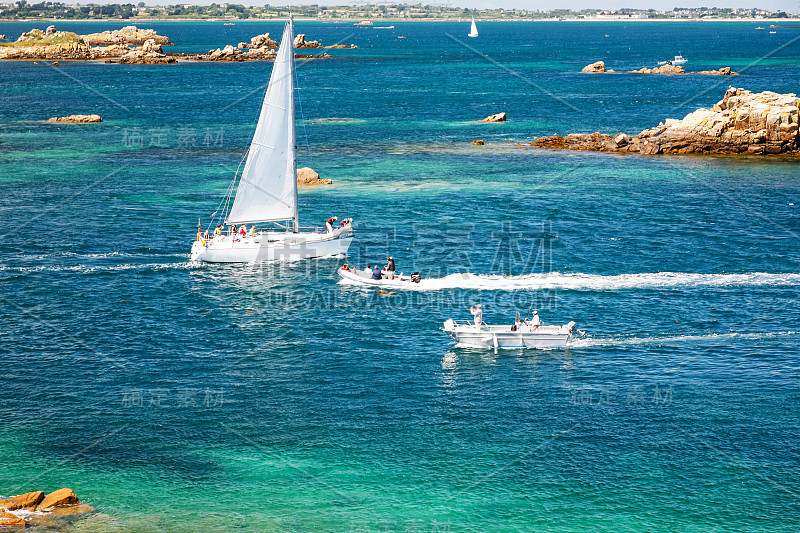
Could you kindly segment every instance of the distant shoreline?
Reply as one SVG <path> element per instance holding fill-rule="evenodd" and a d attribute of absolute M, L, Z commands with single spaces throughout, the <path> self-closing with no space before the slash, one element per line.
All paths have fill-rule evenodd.
<path fill-rule="evenodd" d="M 760 24 L 765 23 L 796 23 L 800 26 L 800 17 L 792 18 L 748 19 L 714 18 L 703 18 L 680 19 L 668 18 L 661 19 L 615 18 L 609 19 L 601 18 L 565 19 L 566 20 L 533 18 L 527 19 L 494 19 L 488 18 L 475 20 L 478 22 L 632 22 L 636 23 L 649 22 L 743 22 Z M 275 18 L 220 19 L 184 18 L 110 19 L 48 19 L 44 18 L 28 19 L 0 19 L 0 23 L 28 23 L 45 22 L 62 24 L 72 22 L 93 22 L 104 23 L 113 22 L 125 25 L 134 25 L 152 22 L 214 22 L 230 24 L 256 22 L 284 21 L 285 18 L 273 17 Z M 468 19 L 446 18 L 415 19 L 401 18 L 382 18 L 378 19 L 363 19 L 373 21 L 373 23 L 392 22 L 468 22 Z M 313 21 L 333 24 L 354 25 L 358 22 L 354 19 L 344 20 L 340 19 L 332 20 L 325 20 L 313 17 L 306 18 L 294 16 L 294 20 L 304 22 Z M 374 26 L 362 26 L 369 29 Z"/>

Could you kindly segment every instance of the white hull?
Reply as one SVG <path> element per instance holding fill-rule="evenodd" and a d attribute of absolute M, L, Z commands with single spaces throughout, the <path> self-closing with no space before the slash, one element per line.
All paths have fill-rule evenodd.
<path fill-rule="evenodd" d="M 195 241 L 192 247 L 191 260 L 215 263 L 242 263 L 288 261 L 345 255 L 352 241 L 353 235 L 352 229 L 348 227 L 339 229 L 331 233 L 299 233 L 277 232 L 261 232 L 234 240 L 229 236 L 216 237 L 207 241 Z"/>
<path fill-rule="evenodd" d="M 452 320 L 447 320 L 441 329 L 463 347 L 516 349 L 523 348 L 565 348 L 572 339 L 575 323 L 571 322 L 563 326 L 543 326 L 534 327 L 522 325 L 518 331 L 512 331 L 512 325 L 483 325 L 479 328 L 472 323 L 457 323 Z"/>
<path fill-rule="evenodd" d="M 353 272 L 340 267 L 338 274 L 342 279 L 341 283 L 357 285 L 410 290 L 425 288 L 425 280 L 422 280 L 418 283 L 411 281 L 409 276 L 399 273 L 392 279 L 384 278 L 380 280 L 375 280 L 370 277 L 363 271 Z"/>

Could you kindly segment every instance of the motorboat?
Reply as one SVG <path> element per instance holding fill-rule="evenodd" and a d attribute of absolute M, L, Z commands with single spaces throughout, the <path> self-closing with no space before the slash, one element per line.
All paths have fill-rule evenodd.
<path fill-rule="evenodd" d="M 371 271 L 367 274 L 367 270 L 360 270 L 345 264 L 338 271 L 339 276 L 341 277 L 344 284 L 381 287 L 381 288 L 410 289 L 425 288 L 425 282 L 417 272 L 407 276 L 402 273 L 389 275 L 384 270 L 381 279 L 373 279 Z"/>
<path fill-rule="evenodd" d="M 553 325 L 535 325 L 528 320 L 520 320 L 518 312 L 514 323 L 509 325 L 489 325 L 481 321 L 480 326 L 472 321 L 458 321 L 451 319 L 445 321 L 441 330 L 455 340 L 459 347 L 506 349 L 535 348 L 562 348 L 567 346 L 574 336 L 576 323 L 572 321 L 561 326 Z"/>
<path fill-rule="evenodd" d="M 689 61 L 681 55 L 676 55 L 673 60 L 663 61 L 658 62 L 658 65 L 671 65 L 676 66 L 683 65 Z"/>

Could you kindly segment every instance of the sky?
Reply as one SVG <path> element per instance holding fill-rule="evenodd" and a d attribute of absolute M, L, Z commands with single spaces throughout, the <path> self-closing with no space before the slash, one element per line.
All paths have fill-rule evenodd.
<path fill-rule="evenodd" d="M 257 6 L 268 4 L 275 6 L 308 4 L 327 5 L 345 5 L 417 3 L 455 7 L 486 9 L 490 8 L 523 9 L 547 11 L 556 8 L 577 10 L 590 8 L 611 10 L 628 7 L 642 9 L 671 10 L 675 7 L 694 7 L 709 6 L 737 8 L 756 8 L 772 11 L 785 11 L 789 13 L 800 13 L 800 0 L 619 0 L 562 0 L 555 4 L 550 0 L 384 0 L 290 0 L 286 3 L 276 0 L 267 1 L 251 0 L 171 0 L 144 0 L 147 5 L 170 5 L 184 3 L 199 5 L 227 2 Z M 65 3 L 95 3 L 99 4 L 120 3 L 138 3 L 138 0 L 59 0 Z M 29 4 L 37 2 L 39 0 L 29 0 Z"/>

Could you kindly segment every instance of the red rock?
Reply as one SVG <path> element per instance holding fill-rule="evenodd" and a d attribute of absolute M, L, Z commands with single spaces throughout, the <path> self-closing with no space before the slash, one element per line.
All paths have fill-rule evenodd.
<path fill-rule="evenodd" d="M 0 509 L 4 509 L 9 511 L 19 509 L 35 508 L 44 498 L 44 491 L 35 491 L 12 497 L 4 500 L 0 500 Z"/>
<path fill-rule="evenodd" d="M 11 528 L 25 528 L 26 524 L 25 520 L 16 516 L 13 514 L 5 512 L 0 512 L 0 528 L 4 529 Z"/>
<path fill-rule="evenodd" d="M 72 490 L 68 488 L 62 488 L 47 495 L 36 508 L 36 510 L 42 510 L 67 505 L 81 504 L 78 498 Z"/>

